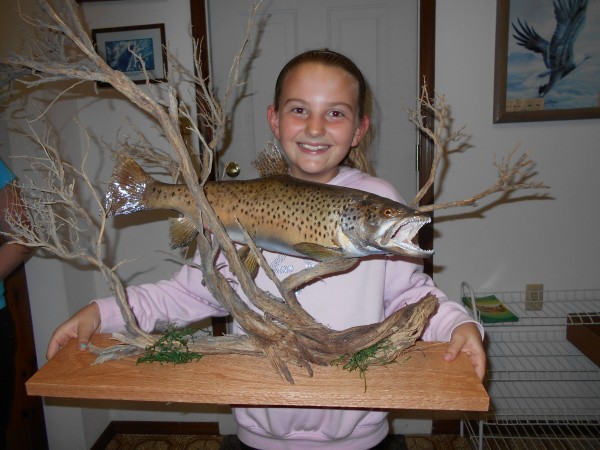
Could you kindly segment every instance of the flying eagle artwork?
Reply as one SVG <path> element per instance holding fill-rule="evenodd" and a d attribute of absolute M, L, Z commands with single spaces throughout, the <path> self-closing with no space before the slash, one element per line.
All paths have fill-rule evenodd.
<path fill-rule="evenodd" d="M 574 57 L 574 46 L 579 34 L 583 27 L 585 22 L 588 0 L 554 0 L 553 4 L 556 26 L 550 42 L 543 38 L 524 20 L 517 18 L 517 26 L 513 21 L 512 26 L 515 32 L 513 36 L 519 45 L 534 52 L 542 55 L 547 70 L 539 74 L 540 78 L 548 77 L 547 82 L 538 87 L 538 97 L 542 98 L 554 87 L 556 83 L 565 77 L 590 56 L 586 55 L 576 63 Z"/>

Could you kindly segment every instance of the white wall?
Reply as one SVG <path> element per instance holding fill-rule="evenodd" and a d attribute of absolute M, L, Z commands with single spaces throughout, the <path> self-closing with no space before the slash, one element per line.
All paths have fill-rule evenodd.
<path fill-rule="evenodd" d="M 595 207 L 600 181 L 595 175 L 595 168 L 600 162 L 600 128 L 597 120 L 492 125 L 495 0 L 449 0 L 437 2 L 436 80 L 438 92 L 444 93 L 451 106 L 456 125 L 466 125 L 472 148 L 453 159 L 438 200 L 456 199 L 483 189 L 496 174 L 491 162 L 494 154 L 501 156 L 521 140 L 524 149 L 531 149 L 541 178 L 551 187 L 552 200 L 532 201 L 500 205 L 475 218 L 451 219 L 448 212 L 436 213 L 436 282 L 453 297 L 458 297 L 461 280 L 467 279 L 476 290 L 520 290 L 529 282 L 544 283 L 547 289 L 597 287 L 597 267 L 593 262 L 600 246 L 595 234 L 600 224 L 600 215 Z M 223 433 L 233 432 L 234 426 L 226 409 L 191 406 L 125 403 L 121 404 L 50 399 L 46 401 L 46 419 L 51 449 L 63 450 L 88 448 L 111 420 L 221 421 Z M 37 255 L 27 265 L 27 271 L 39 364 L 44 364 L 47 343 L 54 329 L 90 299 L 107 293 L 103 281 L 94 274 Z M 60 139 L 73 161 L 80 159 L 87 142 L 77 126 L 65 120 L 76 115 L 93 131 L 93 138 L 113 144 L 117 136 L 123 137 L 130 133 L 125 117 L 130 117 L 145 132 L 153 134 L 144 117 L 108 90 L 102 90 L 99 97 L 75 101 L 63 101 L 54 106 L 49 116 L 60 131 Z M 130 0 L 84 4 L 83 11 L 91 28 L 161 22 L 165 22 L 167 38 L 185 64 L 191 52 L 188 36 L 189 0 Z M 160 217 L 148 224 L 131 226 L 115 221 L 120 234 L 110 231 L 110 245 L 117 245 L 114 261 L 137 254 L 140 259 L 120 272 L 129 284 L 159 279 L 169 275 L 178 265 L 166 262 L 161 250 L 168 251 L 165 221 Z M 0 148 L 3 155 L 28 152 L 31 145 L 12 132 Z M 112 164 L 107 152 L 101 152 L 89 162 L 99 180 L 106 180 Z M 13 18 L 0 29 L 3 55 L 18 31 L 19 26 Z M 24 169 L 18 161 L 13 166 L 19 174 Z M 451 213 L 469 213 L 475 210 L 467 209 Z M 479 203 L 484 207 L 494 200 Z"/>
<path fill-rule="evenodd" d="M 522 150 L 530 150 L 539 174 L 536 178 L 551 186 L 547 192 L 553 199 L 503 204 L 483 212 L 480 217 L 449 219 L 450 214 L 475 212 L 477 207 L 437 213 L 435 247 L 435 282 L 453 297 L 458 298 L 461 280 L 468 280 L 476 291 L 525 290 L 525 283 L 543 283 L 547 290 L 564 289 L 597 288 L 599 272 L 595 257 L 600 250 L 600 240 L 596 237 L 600 222 L 597 195 L 600 190 L 600 180 L 596 174 L 600 161 L 600 119 L 502 124 L 492 124 L 496 1 L 490 0 L 453 0 L 437 2 L 436 70 L 436 86 L 452 107 L 452 116 L 457 127 L 465 125 L 473 148 L 453 157 L 438 201 L 453 200 L 484 189 L 498 173 L 492 165 L 493 155 L 504 156 L 515 144 L 522 142 Z M 480 202 L 479 207 L 484 208 L 499 197 L 495 195 L 492 199 Z M 516 193 L 515 198 L 532 192 Z"/>

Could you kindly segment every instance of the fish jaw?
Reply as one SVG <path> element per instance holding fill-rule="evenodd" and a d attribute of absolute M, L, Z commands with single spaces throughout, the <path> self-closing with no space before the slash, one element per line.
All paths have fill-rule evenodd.
<path fill-rule="evenodd" d="M 344 212 L 344 217 L 341 222 L 340 232 L 338 236 L 338 242 L 344 242 L 345 253 L 351 253 L 357 256 L 372 254 L 391 254 L 423 258 L 432 256 L 433 251 L 422 249 L 412 241 L 420 229 L 431 221 L 429 216 L 400 203 L 376 195 L 372 195 L 354 204 Z"/>
<path fill-rule="evenodd" d="M 388 251 L 390 253 L 409 256 L 424 258 L 432 256 L 434 252 L 433 250 L 424 250 L 414 243 L 414 238 L 423 226 L 431 222 L 429 216 L 422 214 L 417 216 L 412 216 L 406 217 L 391 226 L 388 230 L 381 238 L 377 237 L 373 240 L 375 246 L 380 249 Z"/>

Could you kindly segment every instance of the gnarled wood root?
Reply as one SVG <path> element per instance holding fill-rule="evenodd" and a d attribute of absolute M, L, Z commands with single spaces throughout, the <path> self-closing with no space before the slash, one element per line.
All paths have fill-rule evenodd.
<path fill-rule="evenodd" d="M 277 372 L 290 383 L 294 381 L 288 366 L 290 364 L 305 368 L 311 377 L 313 373 L 312 365 L 329 365 L 335 360 L 342 363 L 357 352 L 381 342 L 386 341 L 369 359 L 366 364 L 382 365 L 391 362 L 413 345 L 420 336 L 437 307 L 437 298 L 430 294 L 413 304 L 407 305 L 379 323 L 354 327 L 339 331 L 328 329 L 315 322 L 313 326 L 304 327 L 292 330 L 275 321 L 264 320 L 258 333 L 255 329 L 251 336 L 243 335 L 228 335 L 220 337 L 207 336 L 195 337 L 187 350 L 203 354 L 238 354 L 267 357 Z M 141 336 L 114 334 L 113 338 L 122 343 L 103 349 L 90 345 L 90 351 L 98 355 L 95 364 L 111 360 L 141 355 L 147 348 L 156 342 Z"/>

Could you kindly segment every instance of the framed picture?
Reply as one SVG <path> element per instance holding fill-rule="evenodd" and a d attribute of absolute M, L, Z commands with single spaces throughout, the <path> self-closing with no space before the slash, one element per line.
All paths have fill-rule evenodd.
<path fill-rule="evenodd" d="M 92 30 L 92 39 L 97 52 L 107 63 L 111 68 L 123 72 L 136 83 L 141 84 L 146 83 L 148 78 L 151 83 L 166 81 L 167 71 L 167 65 L 166 50 L 164 46 L 165 40 L 165 31 L 164 24 L 150 24 L 137 26 L 96 29 Z"/>
<path fill-rule="evenodd" d="M 600 0 L 497 0 L 497 16 L 493 123 L 577 119 L 600 118 L 600 29 L 597 25 L 600 20 Z"/>

